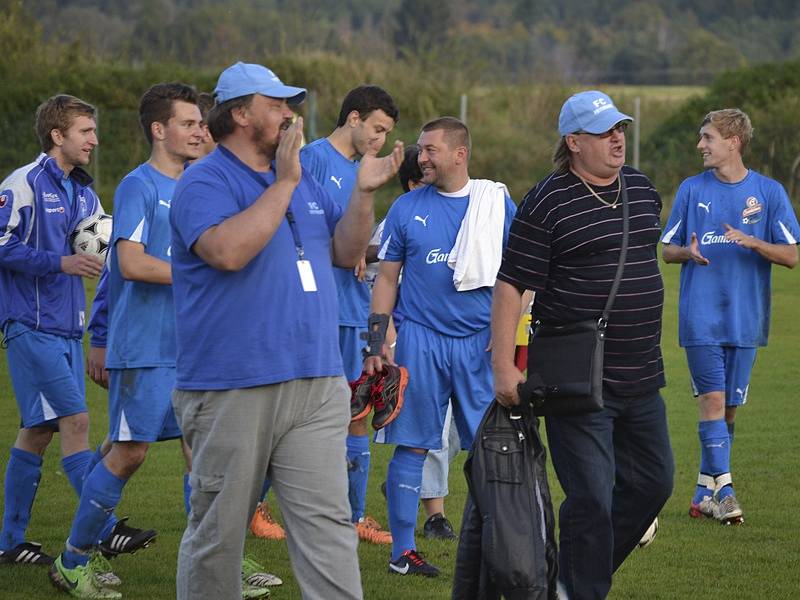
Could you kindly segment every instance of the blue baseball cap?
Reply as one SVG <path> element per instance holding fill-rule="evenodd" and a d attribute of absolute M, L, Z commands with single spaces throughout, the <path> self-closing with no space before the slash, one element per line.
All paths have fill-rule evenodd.
<path fill-rule="evenodd" d="M 564 135 L 582 132 L 597 134 L 605 133 L 622 121 L 633 121 L 633 118 L 619 111 L 609 96 L 602 92 L 595 90 L 576 93 L 566 100 L 561 109 L 558 126 L 560 135 Z"/>
<path fill-rule="evenodd" d="M 257 93 L 268 97 L 286 99 L 289 104 L 301 104 L 306 97 L 306 89 L 286 85 L 269 69 L 261 65 L 239 62 L 225 69 L 220 75 L 214 93 L 217 101 L 221 103 L 233 99 Z"/>

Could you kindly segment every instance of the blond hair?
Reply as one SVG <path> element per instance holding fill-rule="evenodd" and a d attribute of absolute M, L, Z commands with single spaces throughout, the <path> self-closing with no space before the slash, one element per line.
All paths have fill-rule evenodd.
<path fill-rule="evenodd" d="M 728 139 L 735 136 L 739 138 L 741 144 L 740 151 L 742 154 L 748 146 L 753 136 L 753 128 L 749 116 L 744 112 L 737 108 L 728 108 L 709 112 L 704 118 L 700 127 L 710 124 L 719 131 L 723 138 Z"/>

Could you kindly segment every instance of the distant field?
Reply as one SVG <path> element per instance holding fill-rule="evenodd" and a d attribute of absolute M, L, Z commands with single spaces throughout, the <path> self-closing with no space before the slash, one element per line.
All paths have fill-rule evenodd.
<path fill-rule="evenodd" d="M 734 478 L 747 522 L 740 528 L 723 527 L 713 522 L 694 522 L 686 516 L 698 464 L 695 404 L 690 395 L 685 359 L 676 342 L 677 267 L 665 266 L 667 293 L 663 343 L 669 386 L 664 390 L 677 469 L 675 493 L 660 516 L 660 531 L 652 547 L 634 552 L 617 575 L 610 599 L 690 599 L 702 595 L 733 600 L 792 599 L 800 597 L 800 555 L 797 542 L 800 520 L 796 499 L 800 478 L 798 467 L 800 408 L 797 397 L 800 357 L 800 323 L 796 317 L 800 273 L 775 268 L 772 338 L 770 346 L 760 352 L 752 380 L 751 405 L 740 411 L 734 447 Z M 145 465 L 127 488 L 118 514 L 132 516 L 133 523 L 157 528 L 161 534 L 154 547 L 113 563 L 122 580 L 125 599 L 162 600 L 174 598 L 174 580 L 177 549 L 185 520 L 182 499 L 182 459 L 176 442 L 155 445 Z M 443 568 L 443 577 L 433 581 L 387 575 L 388 549 L 363 544 L 359 550 L 366 599 L 442 600 L 449 597 L 456 545 L 420 541 L 420 548 L 432 562 Z M 76 499 L 60 469 L 57 440 L 48 452 L 28 537 L 41 541 L 49 552 L 57 552 L 66 539 Z M 0 597 L 4 600 L 36 600 L 56 597 L 43 570 L 18 567 L 0 569 Z M 286 580 L 272 597 L 287 600 L 300 598 L 289 564 L 285 543 L 248 539 L 247 550 Z M 0 431 L 0 462 L 5 465 L 18 419 L 3 354 L 0 358 L 0 420 L 7 425 Z M 374 446 L 368 510 L 386 524 L 386 512 L 379 489 L 390 453 L 386 447 Z M 466 491 L 461 470 L 463 453 L 451 471 L 448 514 L 457 526 Z M 92 441 L 98 443 L 106 431 L 105 397 L 95 385 L 88 383 L 93 420 Z M 555 503 L 563 497 L 551 475 Z"/>

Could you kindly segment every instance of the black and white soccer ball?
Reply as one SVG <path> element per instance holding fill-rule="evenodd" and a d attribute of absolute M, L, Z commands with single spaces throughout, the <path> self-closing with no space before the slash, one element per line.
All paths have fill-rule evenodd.
<path fill-rule="evenodd" d="M 73 250 L 77 254 L 87 254 L 96 256 L 105 261 L 107 256 L 112 230 L 112 225 L 113 221 L 111 216 L 106 214 L 94 214 L 80 221 L 72 234 L 70 239 Z"/>
<path fill-rule="evenodd" d="M 659 526 L 658 522 L 658 518 L 655 518 L 638 543 L 638 548 L 644 548 L 651 544 L 655 537 L 658 531 Z"/>

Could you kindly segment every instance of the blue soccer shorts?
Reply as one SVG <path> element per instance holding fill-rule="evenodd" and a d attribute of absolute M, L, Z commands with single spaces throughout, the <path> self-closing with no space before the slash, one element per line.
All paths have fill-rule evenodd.
<path fill-rule="evenodd" d="M 362 353 L 362 349 L 366 346 L 366 341 L 360 337 L 361 333 L 367 331 L 366 327 L 342 326 L 339 326 L 339 342 L 345 378 L 349 381 L 355 381 L 361 376 L 364 359 Z"/>
<path fill-rule="evenodd" d="M 9 322 L 5 332 L 8 366 L 21 418 L 22 426 L 26 428 L 43 425 L 56 427 L 58 418 L 86 412 L 83 351 L 80 339 L 69 338 L 34 330 L 18 322 Z"/>
<path fill-rule="evenodd" d="M 751 373 L 756 357 L 757 347 L 711 346 L 690 346 L 685 348 L 687 360 L 692 382 L 693 391 L 695 396 L 716 391 L 725 391 L 726 406 L 739 406 L 746 403 Z"/>
<path fill-rule="evenodd" d="M 109 437 L 111 441 L 118 442 L 130 441 L 151 442 L 179 438 L 182 434 L 174 413 L 171 398 L 175 385 L 176 369 L 171 367 L 155 367 L 132 369 L 109 369 Z"/>
<path fill-rule="evenodd" d="M 458 430 L 462 448 L 469 448 L 485 412 L 495 397 L 491 367 L 491 353 L 486 351 L 490 338 L 489 327 L 467 337 L 453 337 L 441 334 L 406 318 L 398 333 L 396 362 L 408 370 L 409 382 L 404 394 L 404 404 L 397 418 L 386 427 L 376 433 L 375 442 L 401 445 L 414 448 L 442 449 L 442 435 L 449 401 L 452 397 L 453 420 Z"/>

